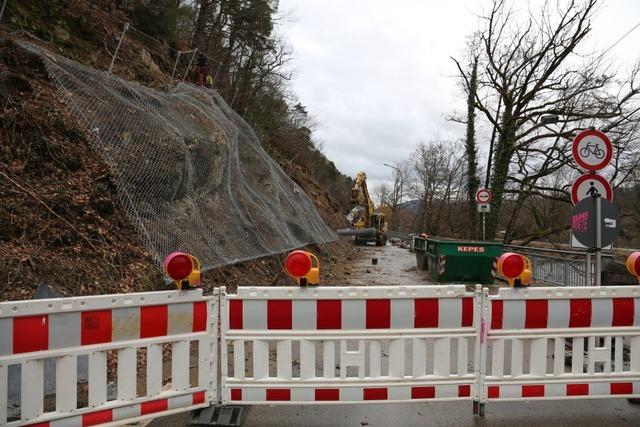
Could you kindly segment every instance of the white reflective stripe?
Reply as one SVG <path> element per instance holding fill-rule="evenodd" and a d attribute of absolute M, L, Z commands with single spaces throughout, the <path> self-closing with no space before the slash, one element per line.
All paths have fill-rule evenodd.
<path fill-rule="evenodd" d="M 566 396 L 567 384 L 549 383 L 551 384 L 545 384 L 544 397 L 559 397 Z"/>
<path fill-rule="evenodd" d="M 640 382 L 634 382 L 633 385 L 633 393 L 640 396 Z M 637 305 L 636 306 L 637 308 Z"/>
<path fill-rule="evenodd" d="M 134 405 L 130 405 L 117 408 L 113 408 L 113 421 L 123 420 L 126 419 L 138 417 L 140 416 L 141 409 L 139 403 Z"/>
<path fill-rule="evenodd" d="M 151 397 L 160 393 L 162 389 L 162 377 L 163 379 L 162 370 L 162 345 L 156 344 L 147 346 L 147 364 L 146 368 L 147 372 L 147 386 L 146 395 Z"/>
<path fill-rule="evenodd" d="M 438 298 L 438 328 L 460 328 L 462 319 L 462 298 Z"/>
<path fill-rule="evenodd" d="M 291 389 L 291 400 L 296 402 L 300 402 L 315 401 L 315 389 L 312 387 L 298 387 Z"/>
<path fill-rule="evenodd" d="M 242 300 L 243 330 L 267 330 L 267 300 Z"/>
<path fill-rule="evenodd" d="M 7 410 L 8 388 L 8 366 L 6 365 L 0 364 L 0 425 L 5 425 L 7 421 Z"/>
<path fill-rule="evenodd" d="M 442 399 L 459 398 L 459 392 L 458 385 L 451 385 L 445 384 L 443 385 L 437 385 L 435 388 L 435 398 Z"/>
<path fill-rule="evenodd" d="M 369 341 L 369 377 L 379 377 L 381 374 L 381 356 L 382 354 L 380 341 Z M 426 365 L 426 355 L 424 361 Z"/>
<path fill-rule="evenodd" d="M 567 299 L 559 299 L 555 300 L 548 300 L 548 311 L 547 328 L 568 328 L 569 324 L 570 312 L 570 301 Z"/>
<path fill-rule="evenodd" d="M 112 341 L 116 342 L 117 341 L 134 340 L 140 338 L 140 307 L 132 307 L 128 308 L 112 309 Z"/>
<path fill-rule="evenodd" d="M 363 389 L 360 387 L 348 387 L 340 389 L 340 401 L 363 401 Z"/>
<path fill-rule="evenodd" d="M 310 300 L 294 300 L 292 303 L 292 328 L 295 330 L 315 330 L 317 322 L 316 321 L 317 316 L 316 301 Z"/>
<path fill-rule="evenodd" d="M 611 395 L 610 390 L 611 390 L 609 382 L 591 382 L 593 383 L 589 383 L 589 395 L 594 396 Z"/>
<path fill-rule="evenodd" d="M 524 300 L 505 300 L 503 303 L 503 319 L 502 328 L 503 330 L 520 329 L 524 329 L 525 321 L 526 305 Z"/>
<path fill-rule="evenodd" d="M 276 354 L 277 364 L 277 376 L 279 379 L 292 380 L 292 340 L 281 340 L 277 342 Z"/>
<path fill-rule="evenodd" d="M 426 362 L 427 344 L 426 339 L 422 338 L 414 338 L 413 341 L 412 369 L 412 374 L 414 378 L 417 378 L 426 375 Z M 379 369 L 378 371 L 378 377 L 379 375 Z"/>
<path fill-rule="evenodd" d="M 399 386 L 397 387 L 387 387 L 387 392 L 388 400 L 411 400 L 411 387 L 403 386 Z"/>
<path fill-rule="evenodd" d="M 192 406 L 193 402 L 193 395 L 191 394 L 184 395 L 168 398 L 168 402 L 167 406 L 168 410 L 182 408 Z"/>
<path fill-rule="evenodd" d="M 43 413 L 44 367 L 44 360 L 29 360 L 21 364 L 21 414 L 22 420 L 30 421 L 39 416 Z"/>
<path fill-rule="evenodd" d="M 168 307 L 167 331 L 168 335 L 175 335 L 179 334 L 192 333 L 193 329 L 193 302 L 187 303 L 169 304 Z"/>
<path fill-rule="evenodd" d="M 634 301 L 634 326 L 639 327 L 640 327 L 640 298 L 635 298 Z"/>
<path fill-rule="evenodd" d="M 405 375 L 405 339 L 401 338 L 397 339 L 393 339 L 389 341 L 389 376 L 395 378 L 403 379 Z M 363 362 L 365 358 L 363 353 Z M 364 372 L 364 366 L 363 369 Z"/>
<path fill-rule="evenodd" d="M 523 371 L 523 364 L 524 354 L 523 347 L 524 349 L 523 339 L 512 339 L 511 370 L 511 375 L 515 377 L 522 375 Z"/>
<path fill-rule="evenodd" d="M 530 351 L 529 369 L 530 375 L 537 376 L 542 376 L 546 375 L 547 363 L 548 338 L 544 337 L 530 340 Z"/>
<path fill-rule="evenodd" d="M 365 329 L 366 323 L 366 304 L 365 300 L 342 300 L 342 309 L 341 313 L 342 321 L 342 330 L 361 330 Z"/>
<path fill-rule="evenodd" d="M 107 361 L 106 352 L 97 351 L 89 354 L 88 360 L 89 406 L 92 407 L 97 407 L 106 403 L 107 399 Z"/>
<path fill-rule="evenodd" d="M 591 320 L 591 327 L 611 327 L 612 323 L 612 313 L 613 309 L 612 304 L 612 299 L 608 298 L 598 299 L 592 299 Z"/>
<path fill-rule="evenodd" d="M 456 372 L 458 376 L 465 375 L 467 374 L 469 369 L 468 365 L 469 355 L 469 339 L 465 337 L 461 337 L 457 339 L 458 344 L 458 348 L 457 352 L 458 358 L 458 363 Z"/>
<path fill-rule="evenodd" d="M 246 369 L 245 362 L 245 340 L 233 340 L 233 351 L 234 363 L 232 368 L 233 370 L 233 377 L 241 380 L 245 379 L 245 373 Z"/>
<path fill-rule="evenodd" d="M 450 355 L 451 357 L 450 338 L 448 337 L 444 337 L 440 338 L 434 338 L 433 342 L 434 348 L 434 369 L 433 371 L 434 375 L 439 376 L 447 377 L 450 373 Z"/>
<path fill-rule="evenodd" d="M 413 299 L 391 299 L 391 329 L 414 329 L 415 308 L 415 304 Z"/>
<path fill-rule="evenodd" d="M 269 377 L 269 342 L 264 340 L 253 340 L 253 376 L 255 380 L 265 379 Z"/>
<path fill-rule="evenodd" d="M 328 378 L 334 378 L 336 369 L 335 366 L 335 341 L 322 341 L 323 351 L 323 377 Z"/>
<path fill-rule="evenodd" d="M 492 355 L 491 368 L 491 375 L 495 377 L 502 377 L 504 372 L 504 357 L 505 353 L 504 349 L 505 345 L 505 339 L 493 339 L 489 342 L 491 342 Z"/>
<path fill-rule="evenodd" d="M 66 412 L 74 412 L 77 408 L 77 356 L 73 355 L 67 355 L 56 358 L 56 411 L 61 413 Z"/>
<path fill-rule="evenodd" d="M 117 390 L 118 400 L 125 401 L 130 401 L 136 399 L 137 369 L 137 350 L 131 347 L 118 350 L 117 369 Z"/>
<path fill-rule="evenodd" d="M 4 355 L 8 355 L 12 354 L 13 350 L 13 318 L 0 318 L 0 356 Z"/>
<path fill-rule="evenodd" d="M 522 389 L 521 385 L 500 385 L 499 388 L 500 391 L 499 396 L 501 398 L 522 398 Z"/>
<path fill-rule="evenodd" d="M 259 387 L 253 387 L 249 388 L 242 388 L 242 401 L 266 401 L 266 389 L 262 387 L 258 388 Z"/>
<path fill-rule="evenodd" d="M 190 374 L 189 370 L 190 360 L 190 346 L 189 341 L 179 341 L 172 344 L 172 360 L 171 365 L 172 373 L 171 386 L 173 390 L 180 391 L 184 391 L 190 388 Z"/>
<path fill-rule="evenodd" d="M 64 348 L 77 347 L 81 345 L 81 313 L 77 312 L 72 313 L 55 313 L 49 315 L 49 349 L 59 349 Z"/>
<path fill-rule="evenodd" d="M 80 427 L 83 425 L 82 420 L 82 416 L 74 416 L 68 418 L 60 419 L 52 421 L 49 424 L 50 427 Z"/>
<path fill-rule="evenodd" d="M 316 349 L 316 341 L 306 340 L 300 340 L 299 344 L 300 360 L 300 379 L 302 380 L 316 378 L 316 367 L 315 363 Z"/>

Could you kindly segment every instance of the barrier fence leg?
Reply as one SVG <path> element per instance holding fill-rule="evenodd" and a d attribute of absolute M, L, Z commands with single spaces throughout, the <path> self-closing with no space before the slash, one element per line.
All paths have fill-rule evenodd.
<path fill-rule="evenodd" d="M 474 323 L 476 326 L 476 342 L 474 354 L 474 363 L 476 375 L 476 385 L 474 394 L 473 409 L 473 414 L 484 418 L 486 396 L 486 392 L 484 383 L 486 372 L 487 336 L 487 319 L 489 319 L 488 306 L 488 288 L 484 288 L 477 284 L 474 296 Z"/>

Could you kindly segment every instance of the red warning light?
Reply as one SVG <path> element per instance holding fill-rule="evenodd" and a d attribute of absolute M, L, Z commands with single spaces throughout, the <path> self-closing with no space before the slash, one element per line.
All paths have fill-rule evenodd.
<path fill-rule="evenodd" d="M 290 253 L 287 257 L 285 261 L 285 268 L 288 274 L 296 278 L 299 278 L 305 276 L 311 270 L 312 266 L 312 260 L 306 252 L 297 250 Z"/>
<path fill-rule="evenodd" d="M 639 278 L 640 278 L 640 252 L 634 252 L 629 255 L 629 256 L 626 262 L 626 265 L 629 272 L 630 273 L 635 276 Z"/>
<path fill-rule="evenodd" d="M 523 256 L 515 253 L 505 253 L 499 258 L 498 263 L 498 267 L 501 272 L 507 279 L 516 278 L 522 274 L 526 266 L 525 261 Z"/>
<path fill-rule="evenodd" d="M 187 254 L 179 252 L 173 252 L 165 258 L 164 264 L 164 268 L 168 276 L 175 281 L 179 281 L 185 279 L 190 275 L 194 268 L 194 264 L 192 258 Z"/>

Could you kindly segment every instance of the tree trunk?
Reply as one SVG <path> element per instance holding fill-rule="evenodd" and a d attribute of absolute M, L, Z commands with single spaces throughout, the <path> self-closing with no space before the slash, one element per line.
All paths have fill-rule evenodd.
<path fill-rule="evenodd" d="M 467 112 L 466 141 L 465 141 L 467 160 L 467 192 L 469 212 L 469 223 L 470 237 L 473 239 L 477 238 L 477 221 L 475 196 L 478 189 L 479 184 L 477 176 L 477 153 L 475 139 L 475 99 L 477 87 L 477 70 L 478 58 L 476 57 L 473 62 L 467 101 Z"/>
<path fill-rule="evenodd" d="M 502 126 L 494 156 L 494 169 L 491 181 L 491 189 L 493 194 L 492 203 L 492 208 L 488 216 L 486 228 L 486 235 L 488 240 L 494 240 L 499 224 L 500 212 L 509 170 L 511 159 L 514 152 L 516 125 L 512 115 L 512 106 L 505 101 L 505 107 L 502 119 Z"/>
<path fill-rule="evenodd" d="M 192 41 L 192 48 L 196 48 L 203 52 L 207 52 L 209 36 L 207 33 L 207 23 L 212 16 L 213 6 L 213 0 L 200 0 L 200 6 Z"/>

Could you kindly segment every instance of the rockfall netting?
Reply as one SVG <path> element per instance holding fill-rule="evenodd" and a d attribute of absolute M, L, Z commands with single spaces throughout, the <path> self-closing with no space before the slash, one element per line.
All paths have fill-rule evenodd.
<path fill-rule="evenodd" d="M 24 42 L 23 47 L 41 56 L 50 75 L 73 113 L 89 134 L 92 146 L 109 166 L 117 186 L 122 204 L 150 251 L 159 262 L 168 254 L 177 250 L 190 252 L 200 259 L 204 270 L 281 252 L 312 243 L 322 243 L 335 240 L 336 236 L 321 219 L 312 202 L 302 189 L 286 175 L 275 161 L 264 151 L 251 127 L 229 107 L 217 92 L 189 84 L 179 84 L 168 93 L 157 91 L 80 64 Z"/>

